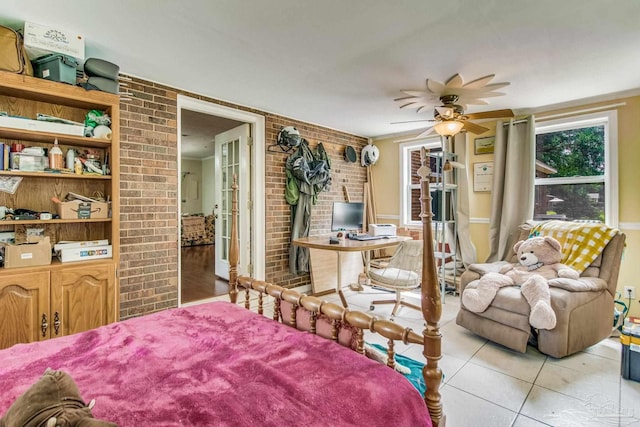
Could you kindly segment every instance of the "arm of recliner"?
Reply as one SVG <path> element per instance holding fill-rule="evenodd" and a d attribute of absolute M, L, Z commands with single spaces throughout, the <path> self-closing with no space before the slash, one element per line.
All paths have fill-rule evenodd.
<path fill-rule="evenodd" d="M 460 278 L 460 289 L 459 291 L 461 294 L 469 283 L 480 278 L 481 276 L 478 272 L 467 269 L 462 274 Z"/>
<path fill-rule="evenodd" d="M 460 292 L 463 292 L 467 284 L 475 280 L 477 280 L 485 274 L 491 272 L 500 273 L 501 269 L 506 265 L 511 264 L 503 260 L 498 262 L 488 263 L 478 263 L 470 264 L 469 266 L 461 276 L 460 283 Z"/>

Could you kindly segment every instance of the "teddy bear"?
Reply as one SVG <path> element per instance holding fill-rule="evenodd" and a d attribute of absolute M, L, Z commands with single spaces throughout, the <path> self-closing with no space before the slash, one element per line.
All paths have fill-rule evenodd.
<path fill-rule="evenodd" d="M 462 295 L 462 302 L 467 309 L 474 312 L 482 312 L 486 310 L 495 297 L 499 289 L 506 286 L 519 286 L 522 294 L 530 306 L 529 324 L 536 329 L 553 329 L 556 324 L 556 317 L 550 303 L 550 294 L 548 280 L 559 277 L 574 279 L 578 279 L 579 275 L 577 271 L 561 263 L 562 258 L 561 245 L 556 239 L 548 236 L 540 236 L 519 241 L 514 245 L 513 250 L 517 254 L 518 264 L 508 264 L 501 268 L 499 273 L 489 272 L 480 278 L 476 288 L 465 289 Z"/>
<path fill-rule="evenodd" d="M 87 406 L 82 399 L 77 385 L 70 375 L 64 371 L 47 368 L 41 378 L 22 394 L 16 400 L 0 419 L 0 427 L 10 427 L 14 426 L 31 427 L 117 427 L 117 424 L 93 418 L 91 410 L 96 403 L 93 399 Z"/>

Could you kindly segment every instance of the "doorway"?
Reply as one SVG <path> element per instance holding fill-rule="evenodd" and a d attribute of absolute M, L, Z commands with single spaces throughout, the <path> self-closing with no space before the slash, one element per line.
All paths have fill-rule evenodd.
<path fill-rule="evenodd" d="M 264 146 L 264 117 L 179 95 L 178 100 L 178 194 L 179 243 L 178 276 L 179 305 L 205 302 L 216 296 L 227 293 L 228 263 L 224 263 L 228 250 L 228 238 L 231 214 L 230 198 L 233 175 L 239 175 L 238 205 L 239 215 L 240 262 L 238 268 L 239 274 L 249 274 L 257 278 L 264 278 Z M 240 129 L 245 132 L 244 140 L 236 134 Z"/>

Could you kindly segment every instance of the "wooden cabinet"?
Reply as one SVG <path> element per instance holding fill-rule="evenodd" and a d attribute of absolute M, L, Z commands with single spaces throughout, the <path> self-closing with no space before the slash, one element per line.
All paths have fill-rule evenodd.
<path fill-rule="evenodd" d="M 43 171 L 31 171 L 0 168 L 0 179 L 22 178 L 14 194 L 0 191 L 0 205 L 12 209 L 22 208 L 37 212 L 57 213 L 55 199 L 63 200 L 69 192 L 92 197 L 101 197 L 110 203 L 108 218 L 56 218 L 0 219 L 0 232 L 14 232 L 18 240 L 33 232 L 49 236 L 52 245 L 61 241 L 81 241 L 107 239 L 112 246 L 112 258 L 62 263 L 54 257 L 51 265 L 31 267 L 0 268 L 0 349 L 18 342 L 27 342 L 79 332 L 119 320 L 117 268 L 119 257 L 119 96 L 99 91 L 88 91 L 75 86 L 0 71 L 0 113 L 34 120 L 39 113 L 83 124 L 89 110 L 98 110 L 111 116 L 111 139 L 64 134 L 46 130 L 14 127 L 11 123 L 0 121 L 0 143 L 10 146 L 16 144 L 25 147 L 41 147 L 46 151 L 50 150 L 56 139 L 64 155 L 69 150 L 99 159 L 101 163 L 108 165 L 108 174 L 76 174 L 69 170 L 55 171 L 47 169 Z M 41 329 L 43 324 L 48 324 L 44 335 Z"/>
<path fill-rule="evenodd" d="M 90 269 L 78 267 L 49 271 L 9 274 L 3 274 L 0 278 L 0 348 L 6 348 L 18 343 L 25 343 L 72 334 L 95 328 L 115 321 L 117 316 L 117 303 L 115 269 L 111 263 L 95 265 Z"/>
<path fill-rule="evenodd" d="M 54 323 L 58 318 L 59 328 L 54 324 L 51 336 L 67 335 L 95 328 L 115 321 L 117 310 L 116 306 L 117 298 L 115 291 L 115 270 L 113 265 L 108 264 L 100 266 L 94 266 L 89 269 L 83 267 L 67 268 L 51 272 L 51 312 L 54 318 Z"/>
<path fill-rule="evenodd" d="M 49 338 L 48 330 L 43 334 L 41 330 L 41 324 L 48 324 L 50 315 L 49 306 L 49 272 L 21 273 L 9 275 L 5 274 L 0 277 L 0 348 L 6 348 L 18 343 L 31 342 Z"/>

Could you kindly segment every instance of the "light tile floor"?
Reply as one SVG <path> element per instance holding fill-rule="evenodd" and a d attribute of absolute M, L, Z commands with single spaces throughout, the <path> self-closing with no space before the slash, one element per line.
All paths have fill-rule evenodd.
<path fill-rule="evenodd" d="M 545 356 L 529 345 L 526 353 L 518 353 L 479 337 L 455 324 L 455 318 L 460 305 L 458 297 L 446 295 L 440 324 L 443 356 L 439 364 L 445 375 L 441 391 L 447 427 L 472 427 L 599 426 L 640 426 L 640 382 L 622 379 L 620 373 L 621 345 L 618 338 L 609 338 L 577 354 L 560 359 Z M 390 295 L 367 287 L 361 293 L 344 289 L 351 309 L 363 311 L 382 318 L 389 318 L 393 305 L 377 305 L 373 311 L 369 310 L 371 300 Z M 421 332 L 424 326 L 420 312 L 403 306 L 393 321 Z M 421 348 L 408 347 L 398 343 L 396 347 L 397 352 L 418 360 L 423 360 Z M 322 297 L 328 300 L 340 304 L 339 298 L 335 293 Z M 367 341 L 376 341 L 376 337 L 368 336 Z M 266 306 L 265 311 L 270 315 L 271 307 Z"/>

